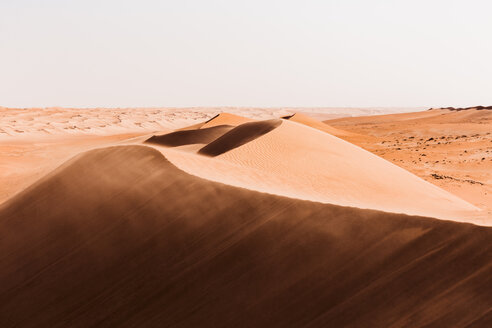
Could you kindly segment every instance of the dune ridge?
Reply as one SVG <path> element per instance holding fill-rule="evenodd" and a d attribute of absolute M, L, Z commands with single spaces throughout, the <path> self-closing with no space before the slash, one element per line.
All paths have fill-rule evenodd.
<path fill-rule="evenodd" d="M 284 119 L 303 124 L 333 135 L 338 137 L 345 136 L 354 136 L 355 134 L 350 132 L 335 128 L 327 124 L 312 118 L 304 114 L 300 113 L 296 113 L 289 116 L 281 117 Z"/>
<path fill-rule="evenodd" d="M 212 127 L 195 129 L 190 129 L 177 131 L 162 135 L 155 135 L 147 139 L 145 142 L 157 144 L 167 146 L 174 147 L 192 144 L 207 144 L 215 140 L 227 132 L 234 128 L 233 126 L 227 125 L 217 125 Z"/>
<path fill-rule="evenodd" d="M 270 195 L 205 180 L 185 173 L 174 166 L 157 151 L 145 146 L 124 146 L 94 150 L 80 155 L 0 207 L 0 263 L 0 323 L 2 327 L 130 326 L 217 327 L 247 326 L 252 327 L 424 327 L 431 326 L 486 327 L 491 325 L 492 289 L 492 229 L 468 224 L 329 205 Z"/>
<path fill-rule="evenodd" d="M 172 163 L 188 173 L 207 179 L 249 189 L 296 198 L 346 206 L 383 210 L 391 212 L 430 216 L 488 225 L 478 214 L 479 209 L 467 202 L 423 180 L 403 169 L 350 143 L 322 131 L 288 120 L 283 120 L 282 124 L 267 133 L 234 148 L 223 146 L 223 140 L 227 140 L 236 129 L 247 135 L 251 134 L 250 128 L 256 123 L 246 123 L 237 127 L 203 148 L 197 153 L 202 154 L 213 146 L 221 145 L 216 153 L 211 153 L 218 160 L 210 161 L 202 157 L 163 149 L 159 149 Z M 242 139 L 234 137 L 230 140 Z"/>
<path fill-rule="evenodd" d="M 197 152 L 200 154 L 210 156 L 217 156 L 254 140 L 273 130 L 282 124 L 282 121 L 278 119 L 274 119 L 270 120 L 243 123 L 234 128 L 202 148 Z"/>
<path fill-rule="evenodd" d="M 203 123 L 200 128 L 204 128 L 211 127 L 219 125 L 228 125 L 237 126 L 241 124 L 255 121 L 254 119 L 248 118 L 230 113 L 226 112 L 221 112 Z"/>

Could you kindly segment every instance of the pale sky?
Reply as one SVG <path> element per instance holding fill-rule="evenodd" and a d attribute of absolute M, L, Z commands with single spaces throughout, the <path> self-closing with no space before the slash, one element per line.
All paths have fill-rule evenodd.
<path fill-rule="evenodd" d="M 71 106 L 81 107 L 182 106 L 419 106 L 457 106 L 492 105 L 492 0 L 301 0 L 297 1 L 281 0 L 194 0 L 159 1 L 155 0 L 0 0 L 0 106 L 20 107 Z"/>

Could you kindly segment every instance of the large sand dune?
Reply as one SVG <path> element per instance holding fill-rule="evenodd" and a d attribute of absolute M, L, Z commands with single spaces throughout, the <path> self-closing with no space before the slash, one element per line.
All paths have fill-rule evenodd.
<path fill-rule="evenodd" d="M 158 152 L 145 146 L 127 146 L 94 150 L 79 156 L 0 207 L 0 327 L 7 327 L 318 327 L 490 327 L 492 302 L 492 229 L 475 225 L 322 204 L 270 195 L 206 180 L 184 173 L 169 162 Z M 227 154 L 233 154 L 237 164 L 259 142 L 268 144 L 279 133 L 284 136 L 299 130 L 297 123 L 283 122 L 279 127 L 247 144 L 214 158 L 188 154 L 214 161 Z M 329 145 L 334 155 L 346 148 L 344 143 L 332 141 Z M 293 161 L 303 156 L 294 143 L 289 145 Z M 388 169 L 388 175 L 401 171 Z"/>
<path fill-rule="evenodd" d="M 212 155 L 218 155 L 214 161 L 193 154 L 178 152 L 167 149 L 160 149 L 175 165 L 189 173 L 204 178 L 254 190 L 291 197 L 339 205 L 382 210 L 391 212 L 430 216 L 448 219 L 485 224 L 479 217 L 478 208 L 395 165 L 356 146 L 318 129 L 284 119 L 281 125 L 241 145 L 232 147 L 215 147 L 219 143 L 223 146 L 222 140 L 237 139 L 227 137 L 239 128 L 243 135 L 254 134 L 255 123 L 248 123 L 240 125 L 202 149 L 201 154 L 213 146 L 219 150 Z"/>

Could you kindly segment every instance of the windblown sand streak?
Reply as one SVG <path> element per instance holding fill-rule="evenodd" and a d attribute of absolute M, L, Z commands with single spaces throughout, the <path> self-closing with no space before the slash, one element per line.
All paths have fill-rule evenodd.
<path fill-rule="evenodd" d="M 259 327 L 421 327 L 428 326 L 485 327 L 491 323 L 492 229 L 468 224 L 329 205 L 281 197 L 229 186 L 188 175 L 171 164 L 158 151 L 142 146 L 123 146 L 90 151 L 77 157 L 7 203 L 0 209 L 0 264 L 0 323 L 1 327 L 132 326 L 161 327 L 231 327 L 236 326 Z"/>

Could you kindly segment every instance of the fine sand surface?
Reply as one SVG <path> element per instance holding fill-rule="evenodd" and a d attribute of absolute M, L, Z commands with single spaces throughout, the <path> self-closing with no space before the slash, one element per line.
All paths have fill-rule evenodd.
<path fill-rule="evenodd" d="M 133 137 L 143 136 L 154 133 L 164 134 L 178 128 L 197 123 L 201 126 L 203 122 L 222 112 L 224 108 L 57 108 L 8 108 L 0 107 L 0 204 L 37 180 L 71 157 L 82 151 L 111 144 Z M 288 114 L 288 110 L 281 109 L 235 108 L 230 108 L 231 111 L 255 118 L 266 119 Z"/>
<path fill-rule="evenodd" d="M 24 189 L 54 169 L 62 163 L 80 152 L 90 149 L 110 145 L 124 141 L 125 143 L 130 138 L 138 136 L 140 134 L 117 134 L 115 135 L 100 136 L 94 135 L 65 135 L 56 137 L 52 136 L 48 137 L 41 135 L 35 138 L 12 138 L 0 139 L 0 204 Z"/>
<path fill-rule="evenodd" d="M 382 210 L 390 212 L 429 216 L 481 224 L 490 224 L 476 207 L 395 165 L 356 146 L 329 134 L 307 126 L 287 120 L 277 121 L 276 126 L 270 126 L 273 120 L 242 124 L 199 150 L 198 154 L 217 156 L 213 159 L 168 148 L 159 149 L 171 162 L 186 172 L 204 178 L 236 186 L 279 195 L 339 205 Z M 274 129 L 258 136 L 256 127 L 259 123 Z M 221 123 L 228 123 L 221 119 Z"/>
<path fill-rule="evenodd" d="M 226 108 L 222 107 L 208 108 L 62 108 L 58 107 L 46 108 L 10 108 L 0 107 L 0 204 L 19 192 L 69 158 L 82 151 L 111 144 L 118 140 L 151 134 L 162 134 L 195 124 L 199 127 L 211 127 L 219 124 L 221 120 L 216 120 L 212 123 L 205 122 L 225 111 L 232 114 L 221 114 L 236 125 L 257 119 L 264 120 L 292 114 L 294 109 L 282 108 Z M 345 115 L 374 113 L 374 109 L 354 109 L 345 111 Z M 345 116 L 340 114 L 340 109 L 324 109 L 335 114 L 324 118 Z M 294 110 L 307 111 L 311 115 L 323 109 L 299 109 Z M 184 145 L 184 149 L 199 149 L 199 147 Z"/>
<path fill-rule="evenodd" d="M 51 136 L 84 135 L 109 135 L 135 133 L 150 133 L 160 131 L 167 131 L 184 127 L 196 123 L 200 124 L 222 112 L 230 112 L 243 116 L 261 120 L 275 118 L 292 113 L 288 109 L 278 108 L 223 108 L 219 107 L 211 108 L 57 108 L 6 108 L 0 107 L 0 140 L 9 140 L 13 137 L 27 139 Z"/>
<path fill-rule="evenodd" d="M 337 110 L 304 109 L 296 114 L 290 109 L 227 108 L 155 109 L 0 109 L 0 327 L 492 327 L 492 234 L 491 195 L 492 175 L 492 109 L 440 109 L 411 113 L 341 118 L 323 123 L 315 118 L 339 117 Z"/>
<path fill-rule="evenodd" d="M 156 150 L 142 146 L 123 146 L 95 150 L 79 155 L 0 207 L 0 327 L 7 327 L 395 327 L 490 327 L 492 323 L 492 228 L 454 222 L 323 204 L 266 194 L 213 182 L 190 175 L 178 169 Z M 255 141 L 296 123 L 283 124 Z"/>
<path fill-rule="evenodd" d="M 435 109 L 427 111 L 412 113 L 366 117 L 357 117 L 327 121 L 331 126 L 358 134 L 339 137 L 358 145 L 402 167 L 424 179 L 452 193 L 484 210 L 488 220 L 492 220 L 492 110 L 482 110 L 470 109 L 462 110 Z"/>
<path fill-rule="evenodd" d="M 20 191 L 71 157 L 82 151 L 111 144 L 116 141 L 131 137 L 144 136 L 151 134 L 164 134 L 173 130 L 187 127 L 191 125 L 210 127 L 221 124 L 219 119 L 206 123 L 220 113 L 226 120 L 236 125 L 254 120 L 263 120 L 277 118 L 299 112 L 324 119 L 354 115 L 369 115 L 383 112 L 400 111 L 409 109 L 387 108 L 250 108 L 246 107 L 182 108 L 63 108 L 59 107 L 43 108 L 10 108 L 0 107 L 0 204 Z M 202 147 L 193 144 L 181 146 L 185 151 L 198 150 Z"/>

